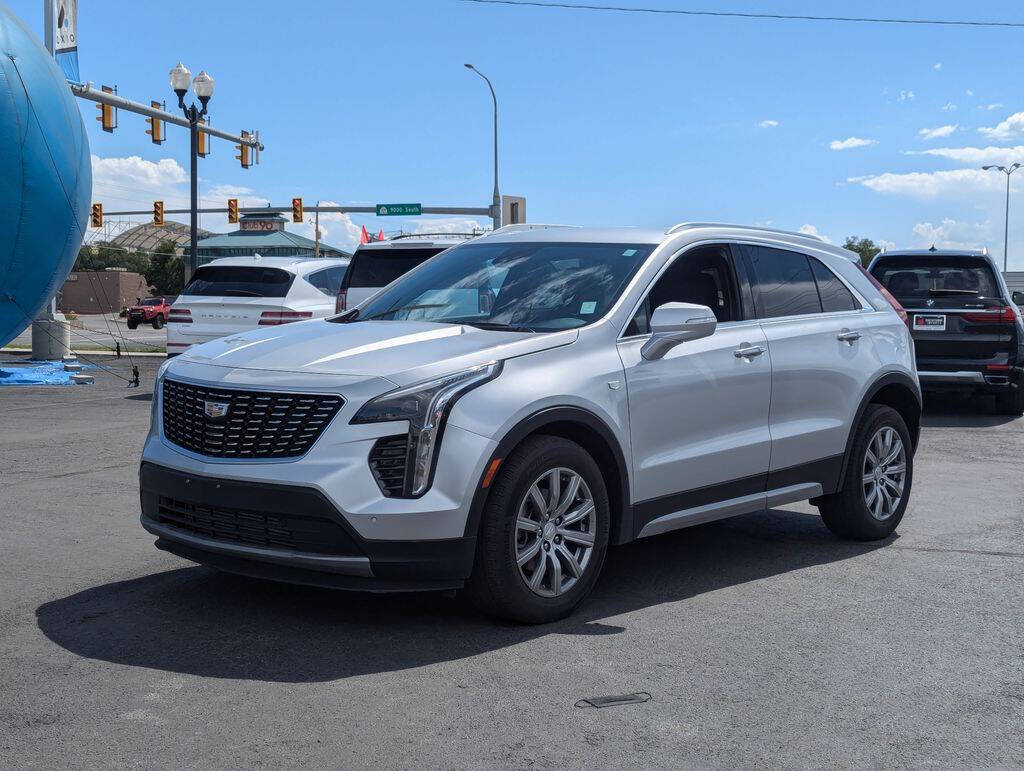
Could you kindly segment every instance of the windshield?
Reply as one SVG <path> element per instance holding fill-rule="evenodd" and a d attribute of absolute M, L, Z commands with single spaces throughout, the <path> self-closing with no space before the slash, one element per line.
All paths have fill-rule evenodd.
<path fill-rule="evenodd" d="M 225 296 L 282 298 L 286 296 L 295 275 L 281 269 L 262 267 L 234 266 L 204 266 L 197 269 L 191 281 L 182 291 L 182 295 L 197 296 Z"/>
<path fill-rule="evenodd" d="M 142 301 L 142 306 L 160 306 L 163 302 L 162 298 L 148 298 Z"/>
<path fill-rule="evenodd" d="M 447 247 L 428 247 L 420 248 L 371 249 L 356 251 L 349 266 L 347 285 L 352 288 L 382 288 Z"/>
<path fill-rule="evenodd" d="M 655 247 L 648 244 L 548 243 L 530 242 L 526 243 L 472 243 L 453 248 L 392 285 L 353 312 L 334 319 L 347 322 L 371 319 L 412 320 L 467 324 L 489 328 L 544 332 L 583 326 L 601 317 L 614 303 L 633 274 Z"/>
<path fill-rule="evenodd" d="M 896 257 L 879 260 L 871 272 L 905 308 L 920 308 L 924 307 L 955 308 L 983 307 L 988 304 L 985 300 L 999 300 L 1000 294 L 995 278 L 987 262 L 981 258 L 925 256 Z"/>

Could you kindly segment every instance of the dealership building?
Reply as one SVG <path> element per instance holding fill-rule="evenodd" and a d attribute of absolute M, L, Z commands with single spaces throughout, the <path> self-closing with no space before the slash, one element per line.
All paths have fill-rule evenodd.
<path fill-rule="evenodd" d="M 197 250 L 197 264 L 202 265 L 220 257 L 245 256 L 257 254 L 263 256 L 286 256 L 315 257 L 317 250 L 314 240 L 286 231 L 284 217 L 278 213 L 242 214 L 239 219 L 239 229 L 233 232 L 218 234 L 199 240 Z M 319 257 L 351 257 L 350 253 L 321 242 L 319 248 Z"/>

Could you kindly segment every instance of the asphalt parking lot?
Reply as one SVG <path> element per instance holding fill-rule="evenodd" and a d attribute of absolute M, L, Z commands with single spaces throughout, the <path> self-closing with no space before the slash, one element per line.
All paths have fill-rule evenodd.
<path fill-rule="evenodd" d="M 79 316 L 76 324 L 71 327 L 71 345 L 74 350 L 79 351 L 113 350 L 116 343 L 121 345 L 122 350 L 130 350 L 134 352 L 164 352 L 166 348 L 166 327 L 156 330 L 150 325 L 140 325 L 134 330 L 128 329 L 126 320 L 115 314 L 93 314 Z M 12 348 L 31 349 L 31 326 L 7 345 Z"/>
<path fill-rule="evenodd" d="M 833 539 L 809 505 L 792 506 L 652 538 L 613 551 L 595 593 L 574 618 L 546 627 L 510 626 L 479 617 L 461 598 L 429 595 L 371 596 L 271 584 L 215 573 L 158 551 L 138 524 L 136 471 L 158 359 L 140 360 L 143 388 L 130 390 L 114 375 L 100 370 L 93 386 L 0 389 L 0 506 L 5 522 L 0 555 L 0 766 L 367 767 L 592 766 L 1018 766 L 1024 763 L 1024 421 L 988 414 L 987 406 L 948 400 L 928 406 L 910 506 L 897 537 L 880 544 L 846 543 Z M 603 709 L 574 708 L 581 697 L 649 691 L 649 703 Z M 118 373 L 128 375 L 128 360 L 106 360 Z"/>

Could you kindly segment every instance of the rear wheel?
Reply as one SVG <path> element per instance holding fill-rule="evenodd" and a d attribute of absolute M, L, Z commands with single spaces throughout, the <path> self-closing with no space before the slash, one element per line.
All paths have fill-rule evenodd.
<path fill-rule="evenodd" d="M 913 466 L 912 443 L 904 420 L 897 411 L 885 405 L 870 405 L 857 428 L 843 486 L 838 492 L 818 499 L 818 506 L 825 524 L 838 536 L 858 540 L 875 540 L 885 538 L 895 530 L 905 513 L 911 489 Z"/>
<path fill-rule="evenodd" d="M 528 439 L 506 460 L 483 513 L 478 538 L 474 571 L 469 583 L 469 591 L 481 612 L 525 623 L 545 623 L 565 617 L 588 595 L 597 579 L 607 550 L 609 527 L 609 505 L 604 481 L 597 463 L 580 445 L 558 437 L 539 436 Z"/>

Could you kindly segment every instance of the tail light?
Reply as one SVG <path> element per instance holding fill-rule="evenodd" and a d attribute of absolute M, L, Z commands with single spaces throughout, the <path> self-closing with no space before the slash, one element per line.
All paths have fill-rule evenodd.
<path fill-rule="evenodd" d="M 879 291 L 896 312 L 905 325 L 910 329 L 911 326 L 908 313 L 899 301 L 869 272 L 859 263 L 857 265 L 863 273 Z"/>
<path fill-rule="evenodd" d="M 183 308 L 177 308 L 171 307 L 168 313 L 167 323 L 193 323 L 190 310 Z"/>
<path fill-rule="evenodd" d="M 313 317 L 311 311 L 263 311 L 258 324 L 261 326 L 268 326 L 279 325 Z"/>
<path fill-rule="evenodd" d="M 336 300 L 335 312 L 340 313 L 347 310 L 347 290 L 341 289 L 338 294 Z"/>
<path fill-rule="evenodd" d="M 986 309 L 983 311 L 963 313 L 962 318 L 966 321 L 975 323 L 994 324 L 1012 324 L 1016 322 L 1016 310 L 1012 307 L 995 307 Z"/>

